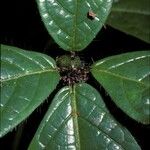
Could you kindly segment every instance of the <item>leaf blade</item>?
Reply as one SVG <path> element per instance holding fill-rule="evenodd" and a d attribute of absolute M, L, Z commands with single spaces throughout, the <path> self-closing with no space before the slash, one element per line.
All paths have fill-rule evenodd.
<path fill-rule="evenodd" d="M 22 50 L 19 48 L 3 45 L 1 45 L 1 80 L 1 96 L 0 107 L 1 123 L 0 136 L 4 135 L 11 130 L 23 120 L 31 114 L 33 110 L 41 104 L 55 88 L 58 82 L 59 78 L 59 74 L 57 73 L 55 63 L 53 59 L 43 54 L 41 54 L 34 52 L 29 52 Z"/>
<path fill-rule="evenodd" d="M 119 55 L 106 58 L 97 62 L 92 66 L 92 70 L 91 70 L 93 75 L 96 79 L 106 90 L 118 107 L 119 107 L 132 118 L 140 122 L 145 124 L 149 124 L 150 122 L 150 114 L 149 109 L 150 111 L 149 99 L 150 95 L 148 92 L 150 88 L 150 75 L 149 77 L 150 71 L 149 67 L 150 61 L 150 55 L 149 51 L 145 51 L 141 52 L 137 52 L 133 52 Z"/>
<path fill-rule="evenodd" d="M 150 43 L 150 36 L 149 38 L 150 32 L 150 27 L 149 29 L 150 24 L 149 19 L 150 21 L 150 13 L 149 6 L 150 4 L 148 0 L 140 1 L 134 0 L 130 1 L 126 0 L 128 1 L 119 1 L 115 3 L 114 4 L 110 15 L 108 18 L 107 23 L 113 27 L 128 34 L 132 35 L 146 42 Z"/>
<path fill-rule="evenodd" d="M 88 150 L 92 149 L 96 150 L 109 148 L 128 149 L 140 149 L 140 148 L 135 141 L 129 132 L 115 121 L 108 111 L 98 92 L 92 87 L 89 85 L 84 83 L 75 85 L 72 89 L 68 87 L 61 89 L 55 97 L 46 115 L 40 125 L 28 149 L 52 149 L 50 150 L 62 149 L 66 150 L 71 149 L 82 150 L 86 149 Z"/>
<path fill-rule="evenodd" d="M 74 1 L 70 1 L 50 0 L 52 1 L 46 0 L 37 0 L 38 7 L 43 21 L 49 33 L 54 39 L 59 46 L 65 50 L 70 51 L 79 51 L 85 48 L 93 39 L 102 26 L 103 26 L 111 8 L 112 0 L 104 0 L 98 1 L 100 0 L 88 1 L 78 1 L 80 0 Z M 92 20 L 88 19 L 87 15 L 89 11 L 92 11 L 97 16 Z"/>

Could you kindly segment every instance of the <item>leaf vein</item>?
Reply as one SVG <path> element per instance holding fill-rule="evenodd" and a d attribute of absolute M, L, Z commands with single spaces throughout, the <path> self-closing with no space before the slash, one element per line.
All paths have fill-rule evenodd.
<path fill-rule="evenodd" d="M 150 13 L 146 11 L 142 10 L 144 11 L 131 10 L 128 9 L 128 10 L 121 8 L 112 8 L 112 12 L 120 12 L 124 13 L 122 12 L 129 13 L 130 13 L 142 15 L 150 15 Z"/>
<path fill-rule="evenodd" d="M 89 124 L 90 124 L 101 132 L 106 136 L 112 140 L 123 149 L 125 150 L 126 149 L 122 147 L 124 146 L 120 145 L 122 144 L 120 143 L 114 139 L 114 138 L 109 135 L 101 128 L 99 127 L 101 126 L 98 127 L 92 122 L 88 120 L 82 116 L 81 115 L 78 117 L 85 121 Z"/>
<path fill-rule="evenodd" d="M 118 74 L 113 73 L 105 70 L 95 69 L 94 68 L 95 71 L 100 72 L 101 72 L 112 75 L 113 76 L 120 78 L 124 80 L 128 80 L 134 82 L 135 82 L 142 85 L 142 86 L 149 87 L 148 85 L 142 82 L 136 81 L 138 80 L 133 79 L 123 76 L 122 76 Z"/>
<path fill-rule="evenodd" d="M 56 72 L 56 70 L 48 69 L 46 70 L 38 71 L 30 72 L 23 74 L 21 74 L 13 76 L 10 78 L 1 79 L 0 82 L 3 82 L 1 83 L 6 82 L 12 80 L 14 80 L 27 76 L 33 75 L 40 74 L 48 72 Z"/>

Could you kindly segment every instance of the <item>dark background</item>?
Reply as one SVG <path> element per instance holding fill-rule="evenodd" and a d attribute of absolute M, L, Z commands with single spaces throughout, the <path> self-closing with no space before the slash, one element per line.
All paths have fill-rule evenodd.
<path fill-rule="evenodd" d="M 1 23 L 1 43 L 4 44 L 11 45 L 22 48 L 27 50 L 38 51 L 49 55 L 55 59 L 56 56 L 68 53 L 68 52 L 62 50 L 53 40 L 49 35 L 44 26 L 39 15 L 35 1 L 36 0 L 11 0 L 9 1 L 4 1 L 1 4 L 2 14 Z M 134 51 L 150 49 L 150 45 L 136 38 L 127 35 L 108 26 L 107 26 L 101 30 L 97 36 L 93 41 L 84 51 L 77 53 L 85 62 L 92 63 L 92 62 L 108 56 Z M 31 116 L 14 130 L 6 135 L 1 140 L 1 150 L 17 150 L 14 145 L 14 142 L 20 142 L 20 144 L 16 144 L 19 150 L 26 150 L 35 132 L 37 127 L 44 115 L 52 99 L 56 93 L 63 85 L 60 83 L 57 88 L 50 96 L 42 106 L 35 110 Z M 111 99 L 106 93 L 104 89 L 99 86 L 94 78 L 90 74 L 90 80 L 87 82 L 99 90 L 109 110 L 116 119 L 129 130 L 143 150 L 148 149 L 148 133 L 150 130 L 149 126 L 141 124 L 131 119 L 114 104 Z M 17 133 L 21 133 L 22 129 L 22 135 L 20 141 L 15 138 Z"/>

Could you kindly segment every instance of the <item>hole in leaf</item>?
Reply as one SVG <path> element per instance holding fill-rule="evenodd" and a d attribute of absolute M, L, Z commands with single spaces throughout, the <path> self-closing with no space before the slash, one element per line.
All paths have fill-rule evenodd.
<path fill-rule="evenodd" d="M 87 14 L 87 18 L 91 20 L 94 20 L 96 16 L 96 14 L 91 10 L 89 10 Z"/>

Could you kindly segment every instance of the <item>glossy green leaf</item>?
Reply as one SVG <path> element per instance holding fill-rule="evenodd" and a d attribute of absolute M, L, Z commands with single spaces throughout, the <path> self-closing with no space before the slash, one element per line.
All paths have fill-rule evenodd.
<path fill-rule="evenodd" d="M 104 24 L 107 17 L 110 11 L 112 0 L 37 0 L 38 7 L 43 21 L 50 35 L 52 36 L 59 46 L 65 50 L 72 51 L 79 51 L 85 48 L 93 39 Z M 91 17 L 87 15 L 91 12 Z"/>
<path fill-rule="evenodd" d="M 113 101 L 126 113 L 131 117 L 136 120 L 144 124 L 149 124 L 150 122 L 150 51 L 139 51 L 137 52 L 133 52 L 119 55 L 106 58 L 95 63 L 92 67 L 92 73 L 99 83 L 105 88 L 108 93 L 112 98 Z"/>
<path fill-rule="evenodd" d="M 76 84 L 73 88 L 69 87 L 65 87 L 58 92 L 53 101 L 46 115 L 40 125 L 37 132 L 34 137 L 30 145 L 29 150 L 42 150 L 46 149 L 55 150 L 103 150 L 109 149 L 122 150 L 140 150 L 140 148 L 129 132 L 123 127 L 118 123 L 113 118 L 108 111 L 100 95 L 94 88 L 89 85 L 84 83 L 85 84 Z"/>
<path fill-rule="evenodd" d="M 0 136 L 2 136 L 11 130 L 23 120 L 31 114 L 35 108 L 37 108 L 48 96 L 52 92 L 56 86 L 59 80 L 59 75 L 56 69 L 55 63 L 53 59 L 43 54 L 21 50 L 21 49 L 9 46 L 2 45 L 1 48 L 1 80 L 0 78 L 1 86 L 0 111 Z"/>
<path fill-rule="evenodd" d="M 115 28 L 128 34 L 130 34 L 136 37 L 149 43 L 150 43 L 150 5 L 150 1 L 148 0 L 116 0 L 116 3 L 113 4 L 112 10 L 107 22 L 110 25 Z"/>

